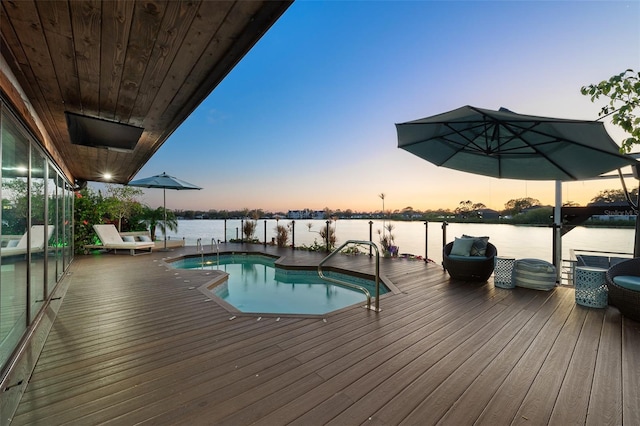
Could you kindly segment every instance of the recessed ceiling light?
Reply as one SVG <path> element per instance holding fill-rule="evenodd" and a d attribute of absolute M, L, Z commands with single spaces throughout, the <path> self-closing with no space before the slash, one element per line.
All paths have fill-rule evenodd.
<path fill-rule="evenodd" d="M 106 180 L 110 180 L 112 179 L 112 175 L 109 173 L 105 173 L 103 176 L 104 179 Z"/>

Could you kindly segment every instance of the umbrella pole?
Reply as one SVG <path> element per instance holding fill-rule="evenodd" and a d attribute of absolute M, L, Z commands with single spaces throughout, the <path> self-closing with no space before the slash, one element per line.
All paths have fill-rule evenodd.
<path fill-rule="evenodd" d="M 164 227 L 164 233 L 163 231 L 164 237 L 164 251 L 168 250 L 167 249 L 167 235 L 166 237 L 167 229 L 167 224 L 166 203 L 166 188 L 163 188 L 163 199 Z"/>
<path fill-rule="evenodd" d="M 553 227 L 553 262 L 556 268 L 557 277 L 556 281 L 561 284 L 562 254 L 562 231 L 561 233 L 562 225 L 561 211 L 562 205 L 562 182 L 558 180 L 556 181 L 555 196 L 555 203 Z"/>

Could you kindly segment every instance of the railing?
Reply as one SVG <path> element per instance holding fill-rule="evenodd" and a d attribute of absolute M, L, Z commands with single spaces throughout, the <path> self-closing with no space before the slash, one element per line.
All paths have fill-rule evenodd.
<path fill-rule="evenodd" d="M 367 303 L 366 308 L 380 313 L 379 302 L 379 271 L 380 259 L 378 247 L 370 241 L 358 240 L 348 240 L 323 259 L 318 265 L 318 274 L 321 279 L 336 284 L 354 289 L 363 292 L 367 298 Z M 355 284 L 325 276 L 322 271 L 322 266 L 345 247 L 350 244 L 354 244 L 358 245 L 362 244 L 367 245 L 375 249 L 376 253 L 375 274 L 375 286 L 376 290 L 375 303 L 375 307 L 371 307 L 371 294 L 366 288 Z"/>
<path fill-rule="evenodd" d="M 633 258 L 633 254 L 625 252 L 616 252 L 576 249 L 570 249 L 570 259 L 562 259 L 560 283 L 562 285 L 574 286 L 575 282 L 575 269 L 578 264 L 577 256 L 585 255 L 585 258 L 590 258 L 586 262 L 588 266 L 595 266 L 605 268 L 612 266 L 623 258 Z M 589 264 L 589 261 L 594 259 L 599 260 L 597 264 Z"/>

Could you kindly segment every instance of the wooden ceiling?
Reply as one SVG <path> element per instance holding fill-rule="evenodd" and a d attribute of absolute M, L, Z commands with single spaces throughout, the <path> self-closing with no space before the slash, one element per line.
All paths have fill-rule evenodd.
<path fill-rule="evenodd" d="M 210 93 L 290 5 L 291 1 L 126 1 L 72 0 L 56 1 L 2 0 L 0 9 L 1 53 L 39 117 L 52 144 L 65 164 L 64 169 L 77 181 L 102 181 L 105 171 L 113 175 L 112 182 L 125 183 L 132 179 L 171 134 Z M 128 152 L 71 144 L 64 112 L 82 115 L 144 128 L 142 135 L 134 149 Z M 31 128 L 40 138 L 49 139 L 32 127 L 39 127 L 34 123 Z"/>

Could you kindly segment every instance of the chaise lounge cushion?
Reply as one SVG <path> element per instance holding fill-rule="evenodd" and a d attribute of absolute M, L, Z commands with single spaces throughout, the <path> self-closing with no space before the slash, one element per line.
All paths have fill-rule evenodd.
<path fill-rule="evenodd" d="M 132 255 L 135 254 L 135 250 L 148 249 L 149 254 L 155 245 L 153 242 L 128 242 L 124 241 L 113 224 L 100 224 L 98 225 L 93 225 L 93 227 L 104 248 L 113 250 L 122 249 L 128 249 Z"/>

